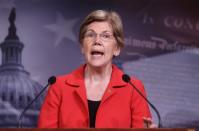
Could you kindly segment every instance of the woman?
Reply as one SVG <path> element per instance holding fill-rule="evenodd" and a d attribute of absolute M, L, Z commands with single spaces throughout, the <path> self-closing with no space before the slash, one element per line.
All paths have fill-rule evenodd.
<path fill-rule="evenodd" d="M 117 66 L 112 64 L 112 59 L 120 54 L 121 49 L 124 47 L 124 40 L 122 23 L 120 17 L 116 12 L 100 10 L 92 12 L 85 18 L 80 28 L 79 39 L 81 45 L 81 51 L 85 58 L 86 64 L 81 66 L 80 68 L 67 75 L 57 77 L 57 82 L 49 88 L 48 92 L 41 110 L 39 118 L 38 127 L 55 128 L 83 128 L 87 127 L 104 128 L 140 128 L 144 127 L 144 120 L 151 124 L 151 115 L 147 104 L 143 98 L 127 83 L 123 82 L 122 77 L 123 73 Z M 133 78 L 133 82 L 145 96 L 146 95 L 141 81 Z"/>

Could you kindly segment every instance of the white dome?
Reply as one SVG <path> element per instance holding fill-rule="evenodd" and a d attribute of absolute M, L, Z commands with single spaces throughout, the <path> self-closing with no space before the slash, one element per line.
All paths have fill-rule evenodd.
<path fill-rule="evenodd" d="M 42 86 L 38 83 L 35 81 L 30 79 L 29 74 L 26 72 L 8 70 L 6 71 L 0 72 L 0 97 L 2 101 L 6 101 L 8 102 L 14 107 L 18 109 L 23 109 L 32 101 L 42 88 Z M 32 109 L 39 109 L 42 102 L 42 99 L 40 98 L 34 103 L 33 104 Z"/>

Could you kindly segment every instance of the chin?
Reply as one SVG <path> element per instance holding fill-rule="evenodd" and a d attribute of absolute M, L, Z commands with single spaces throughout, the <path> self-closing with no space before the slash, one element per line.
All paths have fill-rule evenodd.
<path fill-rule="evenodd" d="M 107 65 L 108 65 L 108 63 L 100 62 L 92 62 L 87 64 L 91 65 L 90 66 L 98 68 L 103 67 Z"/>
<path fill-rule="evenodd" d="M 96 64 L 88 64 L 93 67 L 99 68 L 105 66 L 102 64 L 98 64 L 94 63 Z"/>

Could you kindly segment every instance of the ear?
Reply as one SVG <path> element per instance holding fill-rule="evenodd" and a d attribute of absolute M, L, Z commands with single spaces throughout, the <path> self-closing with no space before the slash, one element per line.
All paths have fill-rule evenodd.
<path fill-rule="evenodd" d="M 85 52 L 82 44 L 80 45 L 81 51 L 81 53 L 84 54 Z"/>
<path fill-rule="evenodd" d="M 118 46 L 114 52 L 114 56 L 119 56 L 121 50 L 120 47 L 119 48 Z"/>

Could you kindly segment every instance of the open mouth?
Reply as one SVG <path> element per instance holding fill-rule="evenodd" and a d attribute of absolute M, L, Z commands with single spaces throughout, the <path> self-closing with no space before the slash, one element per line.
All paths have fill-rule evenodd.
<path fill-rule="evenodd" d="M 92 50 L 91 55 L 96 56 L 100 56 L 104 55 L 104 52 L 97 51 L 93 51 Z"/>

